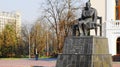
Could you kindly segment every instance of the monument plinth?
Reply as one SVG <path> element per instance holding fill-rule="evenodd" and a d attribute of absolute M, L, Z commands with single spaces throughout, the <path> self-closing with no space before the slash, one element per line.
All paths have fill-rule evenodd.
<path fill-rule="evenodd" d="M 77 19 L 80 21 L 78 22 L 77 23 L 72 25 L 73 35 L 74 36 L 68 36 L 65 40 L 64 44 L 63 53 L 58 55 L 58 59 L 57 62 L 56 67 L 112 67 L 112 58 L 110 54 L 109 55 L 108 42 L 107 38 L 103 37 L 98 37 L 97 34 L 97 30 L 100 25 L 100 30 L 101 28 L 102 30 L 102 25 L 97 23 L 97 10 L 94 8 L 92 8 L 90 2 L 87 2 L 85 7 L 84 7 L 82 11 L 81 18 Z M 96 36 L 90 36 L 90 30 L 92 29 L 96 30 L 95 31 Z M 77 32 L 78 32 L 79 36 L 77 36 Z M 100 24 L 102 21 L 103 20 L 100 20 Z M 101 30 L 99 31 L 102 32 Z"/>
<path fill-rule="evenodd" d="M 107 38 L 94 36 L 73 36 L 71 37 L 67 37 L 65 40 L 63 51 L 63 54 L 59 54 L 58 57 L 58 58 L 57 62 L 56 67 L 112 67 L 112 61 L 110 53 L 109 55 L 108 43 Z"/>

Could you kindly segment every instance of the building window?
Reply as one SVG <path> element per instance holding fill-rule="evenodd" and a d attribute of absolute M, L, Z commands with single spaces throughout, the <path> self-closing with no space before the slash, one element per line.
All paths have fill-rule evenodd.
<path fill-rule="evenodd" d="M 120 20 L 120 0 L 116 0 L 116 20 Z"/>

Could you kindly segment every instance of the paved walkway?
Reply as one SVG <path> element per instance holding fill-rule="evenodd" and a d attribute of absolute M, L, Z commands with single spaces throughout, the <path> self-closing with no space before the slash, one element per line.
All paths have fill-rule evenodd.
<path fill-rule="evenodd" d="M 53 60 L 49 59 L 39 59 L 38 61 L 31 59 L 33 60 L 25 59 L 0 59 L 0 67 L 30 67 L 37 66 L 35 67 L 39 66 L 40 67 L 40 66 L 47 67 L 55 67 L 56 63 L 56 60 L 51 59 Z M 113 62 L 113 67 L 120 67 L 120 62 Z"/>
<path fill-rule="evenodd" d="M 113 67 L 120 67 L 120 62 L 113 62 Z"/>
<path fill-rule="evenodd" d="M 2 59 L 0 61 L 0 67 L 26 67 L 39 66 L 52 67 L 54 67 L 56 63 L 56 61 L 55 60 L 51 61 L 47 60 L 37 60 L 39 61 L 34 60 L 22 59 L 13 59 L 15 60 L 7 59 L 9 60 L 4 59 L 6 60 Z"/>

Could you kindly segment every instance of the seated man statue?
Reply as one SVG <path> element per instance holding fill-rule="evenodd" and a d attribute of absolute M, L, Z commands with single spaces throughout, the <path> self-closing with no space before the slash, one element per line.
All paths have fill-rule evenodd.
<path fill-rule="evenodd" d="M 95 33 L 97 36 L 97 28 L 96 30 L 97 26 L 97 22 L 96 24 L 97 20 L 97 13 L 96 9 L 92 8 L 90 2 L 87 2 L 86 4 L 86 8 L 85 6 L 83 10 L 82 11 L 82 15 L 80 19 L 79 17 L 79 25 L 81 28 L 83 32 L 83 35 L 90 35 L 90 29 L 95 29 Z"/>
<path fill-rule="evenodd" d="M 81 28 L 82 30 L 83 35 L 87 36 L 90 35 L 90 29 L 95 29 L 95 33 L 97 36 L 97 25 L 99 25 L 95 22 L 97 22 L 97 13 L 96 9 L 92 8 L 90 2 L 87 2 L 86 4 L 86 8 L 85 6 L 84 9 L 82 11 L 81 18 L 77 19 L 79 20 L 78 26 L 73 26 L 75 27 L 72 29 L 74 30 L 74 28 L 77 28 L 78 27 L 79 31 L 80 31 Z M 75 31 L 73 31 L 74 36 L 75 35 L 74 32 Z"/>

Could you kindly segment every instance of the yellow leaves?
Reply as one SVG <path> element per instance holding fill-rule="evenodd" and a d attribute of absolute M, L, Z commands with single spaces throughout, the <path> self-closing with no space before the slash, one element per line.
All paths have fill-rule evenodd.
<path fill-rule="evenodd" d="M 15 27 L 14 27 L 11 25 L 6 25 L 4 30 L 3 31 L 0 36 L 1 37 L 0 40 L 1 43 L 7 46 L 14 45 L 15 45 L 16 39 L 17 39 Z"/>

